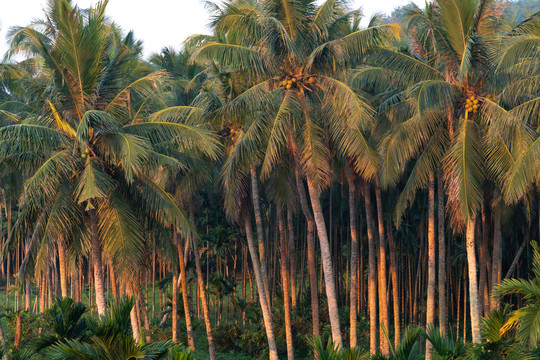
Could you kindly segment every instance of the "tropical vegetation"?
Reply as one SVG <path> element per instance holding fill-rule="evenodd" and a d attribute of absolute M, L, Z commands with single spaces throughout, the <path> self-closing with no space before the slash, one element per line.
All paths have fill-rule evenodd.
<path fill-rule="evenodd" d="M 107 16 L 107 0 L 82 10 L 72 0 L 49 0 L 43 18 L 9 30 L 9 50 L 0 66 L 0 308 L 0 351 L 4 360 L 15 359 L 294 359 L 532 359 L 540 357 L 540 248 L 534 240 L 540 237 L 540 7 L 539 1 L 441 0 L 398 8 L 389 16 L 375 15 L 368 19 L 346 0 L 228 0 L 208 3 L 211 34 L 192 34 L 179 49 L 168 47 L 144 60 L 142 43 Z"/>

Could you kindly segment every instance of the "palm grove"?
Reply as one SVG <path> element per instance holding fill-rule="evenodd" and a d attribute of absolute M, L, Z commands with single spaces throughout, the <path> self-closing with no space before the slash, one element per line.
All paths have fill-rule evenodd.
<path fill-rule="evenodd" d="M 6 316 L 14 326 L 15 343 L 0 330 L 4 357 L 19 352 L 24 315 L 30 318 L 26 338 L 38 338 L 37 313 L 55 314 L 57 337 L 33 352 L 61 359 L 106 358 L 87 354 L 91 346 L 101 346 L 117 320 L 123 324 L 138 358 L 158 359 L 172 343 L 154 341 L 169 337 L 216 358 L 216 351 L 232 350 L 271 359 L 305 357 L 311 342 L 314 351 L 342 353 L 342 348 L 365 348 L 388 357 L 425 353 L 427 358 L 469 354 L 458 338 L 471 342 L 470 349 L 527 358 L 539 345 L 540 253 L 528 244 L 540 234 L 539 156 L 540 82 L 540 17 L 536 12 L 521 20 L 508 14 L 508 3 L 478 0 L 438 0 L 421 8 L 411 5 L 403 8 L 401 24 L 376 16 L 361 27 L 362 13 L 339 0 L 233 0 L 209 5 L 212 35 L 192 35 L 181 52 L 166 48 L 143 62 L 141 43 L 105 15 L 106 1 L 81 10 L 68 0 L 50 0 L 43 19 L 10 30 L 8 56 L 25 59 L 1 64 L 0 122 L 2 254 L 1 275 L 4 281 Z M 72 315 L 80 322 L 86 309 L 81 300 L 103 323 L 90 322 L 80 334 L 57 324 Z M 484 341 L 497 344 L 505 341 L 501 349 L 474 347 Z M 333 344 L 325 348 L 318 338 L 329 338 Z M 531 268 L 535 281 L 513 279 L 528 276 Z"/>

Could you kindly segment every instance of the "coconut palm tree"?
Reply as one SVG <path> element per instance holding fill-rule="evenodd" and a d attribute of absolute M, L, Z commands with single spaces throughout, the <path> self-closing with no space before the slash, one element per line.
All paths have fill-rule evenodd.
<path fill-rule="evenodd" d="M 131 33 L 122 38 L 117 28 L 105 16 L 106 1 L 84 12 L 66 0 L 50 0 L 47 12 L 47 20 L 12 30 L 12 53 L 23 51 L 43 61 L 44 73 L 49 81 L 35 107 L 41 111 L 29 115 L 13 116 L 10 125 L 2 127 L 0 131 L 2 160 L 7 164 L 19 167 L 29 176 L 21 200 L 21 209 L 14 233 L 21 232 L 28 219 L 36 219 L 30 249 L 34 249 L 39 241 L 59 239 L 81 239 L 91 244 L 97 307 L 99 315 L 104 315 L 106 310 L 102 269 L 102 249 L 112 258 L 119 272 L 130 272 L 140 262 L 142 251 L 142 234 L 137 209 L 145 209 L 148 216 L 188 233 L 192 230 L 190 223 L 166 191 L 149 176 L 149 170 L 159 164 L 180 165 L 169 156 L 171 152 L 205 147 L 213 157 L 216 153 L 216 143 L 210 131 L 187 121 L 187 115 L 180 120 L 166 120 L 158 113 L 148 121 L 150 105 L 159 101 L 156 97 L 167 81 L 165 72 L 142 68 L 138 59 L 140 46 Z"/>
<path fill-rule="evenodd" d="M 493 88 L 493 58 L 494 41 L 499 33 L 499 7 L 494 2 L 465 0 L 459 2 L 440 0 L 421 9 L 413 5 L 407 11 L 409 32 L 412 38 L 411 54 L 389 49 L 378 52 L 373 58 L 374 67 L 364 69 L 363 79 L 374 79 L 373 75 L 383 73 L 380 80 L 391 84 L 396 91 L 389 94 L 381 107 L 395 124 L 387 133 L 381 147 L 384 159 L 383 178 L 387 185 L 395 185 L 410 159 L 416 159 L 397 205 L 398 218 L 414 197 L 416 191 L 429 185 L 431 189 L 440 164 L 444 164 L 437 183 L 439 188 L 445 187 L 448 198 L 447 208 L 455 222 L 467 229 L 466 233 L 469 267 L 469 285 L 473 334 L 473 342 L 480 342 L 480 317 L 474 232 L 476 213 L 480 210 L 483 198 L 482 187 L 484 179 L 482 141 L 480 130 L 481 118 L 479 97 L 490 93 Z M 431 225 L 430 245 L 430 284 L 435 282 L 435 210 L 431 205 L 434 201 L 435 191 L 430 189 L 430 221 Z M 445 199 L 439 191 L 439 219 L 443 218 L 441 202 Z M 439 229 L 439 246 L 444 249 L 443 229 Z M 428 298 L 434 299 L 434 285 L 428 293 Z M 457 15 L 462 21 L 454 21 Z M 435 320 L 432 315 L 427 321 Z"/>
<path fill-rule="evenodd" d="M 223 112 L 228 116 L 239 119 L 248 114 L 258 114 L 251 120 L 252 138 L 263 140 L 264 148 L 261 164 L 261 177 L 265 180 L 285 153 L 291 153 L 302 178 L 306 179 L 311 204 L 320 244 L 333 339 L 337 344 L 342 345 L 335 284 L 327 232 L 320 199 L 321 193 L 328 185 L 331 177 L 329 140 L 336 145 L 337 151 L 353 159 L 355 171 L 368 178 L 375 173 L 375 155 L 366 146 L 366 140 L 362 132 L 371 126 L 371 108 L 362 97 L 344 82 L 346 71 L 369 51 L 381 45 L 395 27 L 389 25 L 375 26 L 364 29 L 358 28 L 358 12 L 348 10 L 340 1 L 330 0 L 318 6 L 312 1 L 233 1 L 215 7 L 214 30 L 226 36 L 226 42 L 218 37 L 199 38 L 201 45 L 193 54 L 193 62 L 217 64 L 221 67 L 235 70 L 247 89 L 234 98 Z"/>

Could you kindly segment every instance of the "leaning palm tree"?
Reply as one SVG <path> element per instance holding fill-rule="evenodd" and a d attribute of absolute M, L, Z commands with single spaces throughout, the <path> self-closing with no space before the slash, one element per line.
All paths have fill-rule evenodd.
<path fill-rule="evenodd" d="M 330 183 L 330 142 L 336 146 L 337 151 L 352 158 L 357 172 L 369 179 L 375 172 L 376 155 L 367 147 L 363 131 L 371 126 L 371 108 L 362 97 L 345 83 L 347 70 L 368 52 L 380 46 L 396 27 L 389 25 L 375 26 L 364 29 L 358 28 L 358 11 L 350 11 L 341 1 L 329 0 L 319 6 L 313 1 L 230 1 L 221 6 L 216 5 L 213 26 L 217 36 L 191 38 L 201 43 L 193 55 L 193 61 L 210 64 L 233 70 L 246 89 L 230 101 L 223 111 L 224 116 L 250 122 L 245 133 L 247 137 L 263 144 L 264 148 L 261 163 L 261 178 L 266 179 L 285 153 L 290 153 L 302 179 L 306 179 L 320 246 L 333 340 L 342 346 L 335 282 L 327 232 L 320 199 L 321 193 Z M 246 147 L 255 146 L 250 140 Z"/>
<path fill-rule="evenodd" d="M 15 29 L 12 34 L 12 52 L 23 51 L 43 62 L 43 76 L 47 76 L 48 84 L 35 106 L 40 112 L 11 117 L 11 124 L 0 128 L 0 152 L 4 163 L 22 169 L 28 177 L 22 196 L 19 218 L 8 242 L 22 232 L 25 224 L 34 222 L 28 256 L 38 244 L 43 239 L 80 239 L 90 243 L 98 313 L 104 316 L 106 309 L 102 268 L 102 251 L 106 252 L 121 273 L 134 271 L 141 260 L 142 248 L 141 217 L 136 209 L 143 209 L 147 215 L 188 234 L 193 227 L 166 191 L 149 176 L 150 170 L 159 164 L 179 166 L 169 152 L 204 150 L 211 156 L 216 156 L 216 142 L 209 130 L 187 121 L 187 117 L 161 120 L 159 114 L 149 118 L 149 111 L 160 103 L 156 99 L 167 80 L 165 72 L 142 68 L 138 59 L 140 47 L 131 34 L 119 38 L 119 30 L 105 18 L 105 1 L 86 11 L 81 10 L 66 0 L 50 0 L 46 21 Z"/>

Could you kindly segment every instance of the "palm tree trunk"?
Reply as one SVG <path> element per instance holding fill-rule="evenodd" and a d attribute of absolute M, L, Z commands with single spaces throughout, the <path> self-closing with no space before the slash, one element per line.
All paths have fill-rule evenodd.
<path fill-rule="evenodd" d="M 378 281 L 379 297 L 380 330 L 380 348 L 383 355 L 388 356 L 390 352 L 388 340 L 384 332 L 383 325 L 387 333 L 389 329 L 388 308 L 387 289 L 386 274 L 387 276 L 386 266 L 386 241 L 383 216 L 382 197 L 379 185 L 376 185 L 375 189 L 377 208 L 378 227 L 379 235 Z"/>
<path fill-rule="evenodd" d="M 496 199 L 493 206 L 494 228 L 493 244 L 492 267 L 492 276 L 491 281 L 492 285 L 492 289 L 500 282 L 500 278 L 502 257 L 502 247 L 501 218 L 501 207 L 500 200 Z M 491 297 L 491 310 L 496 310 L 499 306 L 499 302 L 497 298 Z"/>
<path fill-rule="evenodd" d="M 479 299 L 478 293 L 477 270 L 477 264 L 475 250 L 475 216 L 473 216 L 467 220 L 466 237 L 466 245 L 468 265 L 469 294 L 470 312 L 471 319 L 472 341 L 477 344 L 481 343 L 480 324 Z"/>
<path fill-rule="evenodd" d="M 401 331 L 399 300 L 399 286 L 397 272 L 397 265 L 395 247 L 392 232 L 392 226 L 390 217 L 388 214 L 387 219 L 388 237 L 390 256 L 390 269 L 392 281 L 392 300 L 393 304 L 394 320 L 394 346 L 397 347 L 399 346 L 401 338 L 400 329 Z"/>
<path fill-rule="evenodd" d="M 438 267 L 438 291 L 439 295 L 438 299 L 439 305 L 439 327 L 443 336 L 448 336 L 448 312 L 446 298 L 446 255 L 445 232 L 445 219 L 443 177 L 441 169 L 439 167 L 437 177 L 437 191 L 438 219 Z"/>
<path fill-rule="evenodd" d="M 278 219 L 280 246 L 280 262 L 282 286 L 284 306 L 285 324 L 287 355 L 288 360 L 294 360 L 294 352 L 292 331 L 291 322 L 291 305 L 290 301 L 291 299 L 289 279 L 289 265 L 287 253 L 288 246 L 287 245 L 287 236 L 281 207 L 278 205 L 277 213 Z"/>
<path fill-rule="evenodd" d="M 250 171 L 252 190 L 252 197 L 258 242 L 259 258 L 261 269 L 262 280 L 264 285 L 267 303 L 270 305 L 271 303 L 268 278 L 268 275 L 266 263 L 266 252 L 264 243 L 263 226 L 261 213 L 260 208 L 260 204 L 258 184 L 256 169 L 253 165 Z"/>
<path fill-rule="evenodd" d="M 29 279 L 26 279 L 25 282 L 25 309 L 26 311 L 30 311 L 31 305 L 31 283 Z"/>
<path fill-rule="evenodd" d="M 327 234 L 326 226 L 320 200 L 319 191 L 308 176 L 307 181 L 308 189 L 310 197 L 321 250 L 321 257 L 324 276 L 326 293 L 327 297 L 332 336 L 333 341 L 339 348 L 343 347 L 340 325 L 337 300 L 335 279 L 333 270 L 330 246 Z"/>
<path fill-rule="evenodd" d="M 350 274 L 350 312 L 349 316 L 350 326 L 350 348 L 357 348 L 357 287 L 356 285 L 358 281 L 358 252 L 359 246 L 357 230 L 357 219 L 356 206 L 355 185 L 349 167 L 347 167 L 346 172 L 349 188 L 349 211 L 350 233 L 351 241 Z"/>
<path fill-rule="evenodd" d="M 94 276 L 94 284 L 96 299 L 96 303 L 98 310 L 99 316 L 105 316 L 106 310 L 106 306 L 104 292 L 104 284 L 102 268 L 101 246 L 100 245 L 99 233 L 97 219 L 97 215 L 95 210 L 92 210 L 91 215 L 92 237 L 92 252 Z"/>
<path fill-rule="evenodd" d="M 428 281 L 427 292 L 426 315 L 426 329 L 428 329 L 434 325 L 435 317 L 435 288 L 436 276 L 435 272 L 436 264 L 435 214 L 435 186 L 433 173 L 430 173 L 429 177 L 428 194 Z M 430 360 L 432 356 L 432 343 L 426 340 L 426 360 Z"/>
<path fill-rule="evenodd" d="M 269 348 L 269 356 L 270 360 L 277 360 L 278 356 L 276 342 L 274 334 L 272 319 L 270 309 L 268 304 L 263 281 L 262 274 L 256 247 L 255 247 L 251 225 L 249 216 L 244 215 L 244 225 L 248 247 L 254 270 L 257 287 L 259 294 L 259 300 L 261 307 Z"/>
<path fill-rule="evenodd" d="M 178 289 L 177 280 L 178 278 L 175 272 L 172 279 L 172 295 L 171 304 L 172 326 L 172 341 L 177 343 L 178 339 L 178 316 L 177 309 Z"/>
<path fill-rule="evenodd" d="M 371 190 L 369 185 L 366 181 L 365 185 L 364 194 L 366 212 L 366 216 L 368 240 L 368 302 L 370 322 L 370 354 L 376 354 L 378 349 L 377 342 L 377 332 L 378 328 L 377 319 L 377 278 L 376 257 L 375 232 L 373 218 L 373 207 L 371 197 Z"/>
<path fill-rule="evenodd" d="M 210 360 L 216 360 L 215 348 L 212 331 L 210 315 L 203 276 L 200 260 L 200 255 L 198 241 L 193 235 L 189 238 L 191 238 L 195 260 L 197 279 L 199 290 L 199 296 L 201 300 L 205 325 L 207 336 Z M 190 220 L 193 224 L 195 223 L 194 218 L 192 207 L 191 206 L 190 216 Z"/>
<path fill-rule="evenodd" d="M 147 305 L 144 297 L 142 285 L 138 287 L 139 305 L 140 311 L 142 315 L 144 323 L 145 332 L 145 336 L 146 342 L 150 342 L 151 341 L 150 334 L 150 327 L 149 322 Z"/>
<path fill-rule="evenodd" d="M 175 234 L 173 235 L 176 239 L 175 243 L 177 247 L 178 253 L 179 262 L 180 270 L 180 277 L 185 318 L 188 344 L 191 350 L 195 351 L 195 347 L 193 330 L 190 311 L 188 294 L 187 291 L 187 284 L 186 269 L 185 265 L 183 248 L 180 235 L 175 231 Z"/>
<path fill-rule="evenodd" d="M 137 301 L 134 295 L 134 287 L 132 283 L 131 282 L 127 284 L 128 295 L 132 297 L 134 301 L 133 306 L 130 312 L 130 320 L 132 328 L 133 337 L 136 342 L 140 343 L 141 340 L 139 323 L 138 321 L 136 301 Z"/>
<path fill-rule="evenodd" d="M 60 279 L 61 291 L 62 298 L 66 298 L 69 296 L 67 288 L 68 288 L 67 279 L 67 265 L 66 250 L 64 241 L 61 237 L 58 241 L 58 251 Z"/>
<path fill-rule="evenodd" d="M 109 270 L 111 287 L 114 300 L 117 300 L 118 298 L 118 284 L 116 278 L 116 272 L 112 260 L 110 261 L 109 262 Z"/>
<path fill-rule="evenodd" d="M 296 172 L 296 181 L 301 207 L 307 222 L 307 257 L 310 288 L 311 306 L 313 336 L 316 337 L 320 336 L 319 325 L 319 317 L 318 294 L 317 277 L 315 259 L 314 227 L 314 221 L 307 199 L 303 183 L 299 176 L 298 172 Z"/>
<path fill-rule="evenodd" d="M 290 277 L 291 295 L 292 309 L 296 308 L 297 302 L 296 266 L 295 252 L 294 229 L 292 216 L 292 212 L 290 208 L 288 208 L 287 215 L 288 252 L 288 257 L 290 264 Z"/>

